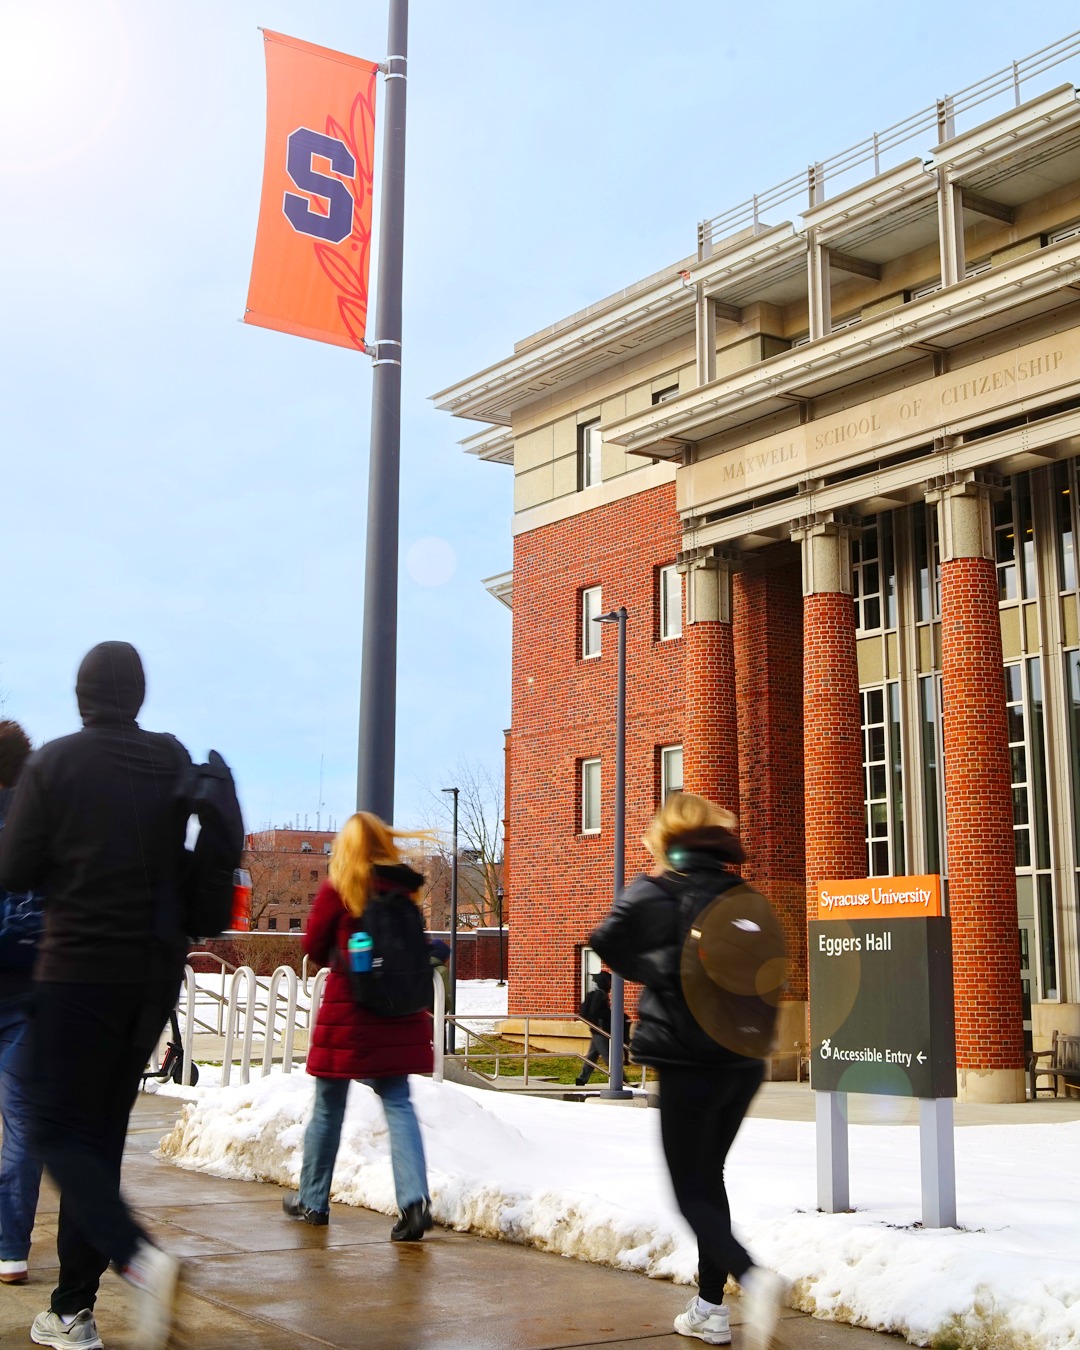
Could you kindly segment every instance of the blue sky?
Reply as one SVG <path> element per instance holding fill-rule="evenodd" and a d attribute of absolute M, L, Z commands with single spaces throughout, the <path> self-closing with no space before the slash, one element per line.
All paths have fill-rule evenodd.
<path fill-rule="evenodd" d="M 143 725 L 172 730 L 200 757 L 213 745 L 234 765 L 250 826 L 349 814 L 354 800 L 371 366 L 358 354 L 242 325 L 261 178 L 265 97 L 261 25 L 378 61 L 387 53 L 384 0 L 191 0 L 179 7 L 138 0 L 4 0 L 0 7 L 0 539 L 0 697 L 38 742 L 75 728 L 74 673 L 85 649 L 106 637 L 130 640 L 142 650 L 150 684 Z M 436 414 L 427 396 L 510 353 L 514 340 L 694 251 L 695 224 L 1077 28 L 1074 4 L 935 3 L 773 2 L 737 7 L 708 0 L 413 0 L 410 37 L 397 784 L 397 821 L 416 824 L 425 808 L 422 785 L 447 786 L 462 759 L 498 768 L 509 714 L 510 613 L 484 592 L 479 580 L 510 567 L 511 470 L 465 457 L 455 442 L 481 426 Z M 1076 62 L 1031 85 L 1031 94 L 1080 75 Z M 448 580 L 416 563 L 453 554 Z"/>

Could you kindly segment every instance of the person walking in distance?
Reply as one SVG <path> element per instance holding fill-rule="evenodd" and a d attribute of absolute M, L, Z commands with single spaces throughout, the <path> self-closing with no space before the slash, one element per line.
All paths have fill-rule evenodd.
<path fill-rule="evenodd" d="M 374 1090 L 381 1100 L 388 1128 L 398 1217 L 390 1233 L 394 1241 L 417 1241 L 433 1226 L 421 1131 L 410 1098 L 408 1074 L 430 1074 L 433 1068 L 432 1017 L 427 1008 L 397 1016 L 380 1015 L 357 1002 L 350 981 L 347 957 L 351 938 L 366 927 L 375 928 L 375 907 L 406 903 L 418 907 L 423 877 L 403 861 L 395 840 L 426 835 L 397 831 L 372 814 L 359 812 L 347 820 L 333 842 L 328 878 L 316 896 L 303 939 L 304 950 L 313 960 L 330 967 L 309 1050 L 306 1069 L 315 1079 L 314 1111 L 305 1132 L 299 1191 L 283 1197 L 284 1213 L 312 1225 L 325 1225 L 329 1222 L 330 1190 L 350 1082 L 358 1079 Z M 419 920 L 419 965 L 427 972 L 427 992 L 431 989 L 430 952 Z"/>
<path fill-rule="evenodd" d="M 757 1265 L 733 1234 L 724 1178 L 725 1159 L 765 1072 L 762 1058 L 730 1048 L 722 1025 L 705 1017 L 694 980 L 705 981 L 705 1002 L 711 998 L 704 948 L 684 964 L 687 941 L 700 940 L 707 907 L 740 887 L 771 915 L 767 900 L 743 885 L 735 869 L 746 857 L 734 832 L 736 817 L 699 796 L 677 793 L 669 796 L 642 841 L 656 862 L 651 875 L 638 877 L 618 898 L 610 914 L 590 936 L 590 945 L 617 974 L 642 984 L 632 1058 L 658 1069 L 662 1144 L 678 1206 L 698 1239 L 700 1290 L 674 1322 L 675 1332 L 714 1345 L 728 1345 L 732 1337 L 723 1293 L 729 1273 L 742 1285 L 748 1350 L 768 1350 L 772 1346 L 785 1284 L 778 1275 Z M 738 919 L 735 926 L 774 927 L 781 950 L 780 927 L 760 913 L 757 920 Z M 751 1019 L 742 1013 L 734 1019 L 736 1026 Z M 692 990 L 696 1000 L 692 1009 L 687 998 Z"/>
<path fill-rule="evenodd" d="M 606 971 L 601 971 L 592 976 L 594 987 L 586 996 L 579 1009 L 579 1016 L 590 1025 L 590 1039 L 583 1066 L 575 1082 L 579 1087 L 587 1084 L 600 1057 L 609 1063 L 610 1049 L 611 1006 L 610 1000 L 611 974 Z"/>
<path fill-rule="evenodd" d="M 3 1125 L 3 1138 L 0 1147 L 0 1284 L 24 1284 L 28 1278 L 28 1258 L 39 1192 L 42 1165 L 30 1145 L 27 1095 L 29 1068 L 29 1010 L 31 998 L 31 974 L 40 930 L 40 901 L 34 895 L 14 895 L 0 889 L 0 1113 Z M 0 722 L 0 835 L 13 795 L 14 786 L 32 747 L 21 725 L 5 719 Z"/>
<path fill-rule="evenodd" d="M 101 1348 L 93 1312 L 101 1276 L 109 1263 L 135 1288 L 138 1350 L 161 1350 L 169 1337 L 181 1263 L 152 1244 L 120 1196 L 121 1163 L 128 1121 L 147 1061 L 177 997 L 186 951 L 178 889 L 188 814 L 177 803 L 177 789 L 191 759 L 175 737 L 141 729 L 135 719 L 145 697 L 145 680 L 140 656 L 127 642 L 105 642 L 90 650 L 80 666 L 75 689 L 84 729 L 45 745 L 27 760 L 0 842 L 0 885 L 12 891 L 43 890 L 45 925 L 35 972 L 30 1097 L 34 1144 L 61 1193 L 57 1243 L 59 1278 L 48 1309 L 35 1318 L 29 1336 L 39 1346 Z"/>

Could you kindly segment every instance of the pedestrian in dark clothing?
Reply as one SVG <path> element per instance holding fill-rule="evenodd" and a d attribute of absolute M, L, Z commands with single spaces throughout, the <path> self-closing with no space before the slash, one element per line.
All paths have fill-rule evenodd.
<path fill-rule="evenodd" d="M 37 944 L 27 932 L 26 917 L 37 917 L 36 897 L 0 891 L 4 922 L 0 940 L 0 1114 L 3 1124 L 3 1138 L 0 1147 L 0 1284 L 24 1284 L 28 1277 L 28 1258 L 38 1198 L 42 1165 L 30 1145 L 30 1116 L 27 1096 L 29 1073 L 29 1014 L 31 999 L 31 971 Z M 2 834 L 17 778 L 32 748 L 28 737 L 16 721 L 0 721 L 0 830 Z"/>
<path fill-rule="evenodd" d="M 94 1350 L 102 1344 L 92 1315 L 101 1276 L 109 1262 L 136 1289 L 139 1350 L 161 1350 L 169 1335 L 181 1264 L 152 1244 L 119 1195 L 121 1163 L 128 1122 L 143 1070 L 177 997 L 187 946 L 182 928 L 179 889 L 187 820 L 176 794 L 190 756 L 173 736 L 143 731 L 135 720 L 146 691 L 141 659 L 128 643 L 108 642 L 95 647 L 82 662 L 75 687 L 84 729 L 47 744 L 28 759 L 0 843 L 0 884 L 11 890 L 41 889 L 46 894 L 45 927 L 35 972 L 31 1097 L 34 1142 L 61 1193 L 57 1243 L 60 1271 L 49 1309 L 36 1317 L 29 1335 L 37 1344 Z"/>
<path fill-rule="evenodd" d="M 579 1016 L 590 1025 L 590 1040 L 581 1072 L 575 1081 L 578 1086 L 584 1086 L 591 1077 L 598 1060 L 602 1058 L 609 1064 L 610 1045 L 611 1009 L 610 997 L 611 975 L 606 971 L 600 971 L 592 977 L 595 987 L 588 992 L 579 1009 Z"/>
<path fill-rule="evenodd" d="M 432 1016 L 425 1010 L 398 1016 L 381 1016 L 359 1005 L 353 997 L 345 956 L 350 936 L 368 907 L 391 895 L 407 895 L 416 904 L 424 878 L 404 862 L 394 840 L 410 835 L 393 829 L 372 814 L 360 811 L 347 820 L 333 843 L 328 881 L 319 888 L 302 942 L 307 956 L 330 967 L 308 1054 L 307 1071 L 316 1078 L 314 1110 L 305 1133 L 299 1191 L 283 1197 L 283 1209 L 289 1216 L 314 1225 L 328 1224 L 331 1184 L 350 1083 L 360 1079 L 380 1097 L 387 1124 L 399 1217 L 390 1232 L 394 1241 L 419 1241 L 432 1226 L 426 1164 L 420 1129 L 410 1098 L 408 1075 L 433 1072 Z"/>
<path fill-rule="evenodd" d="M 715 897 L 740 882 L 734 869 L 746 856 L 734 832 L 735 817 L 714 804 L 691 794 L 672 794 L 655 818 L 643 842 L 656 860 L 654 875 L 638 877 L 618 898 L 610 914 L 592 934 L 589 944 L 616 973 L 642 984 L 632 1058 L 658 1069 L 662 1143 L 677 1203 L 699 1241 L 699 1293 L 675 1320 L 675 1331 L 717 1346 L 731 1343 L 728 1309 L 722 1304 L 727 1277 L 732 1275 L 743 1288 L 748 1350 L 767 1350 L 772 1345 L 784 1287 L 779 1275 L 757 1266 L 733 1234 L 724 1178 L 724 1161 L 764 1074 L 764 1062 L 737 1054 L 704 1032 L 687 1004 L 680 975 L 683 944 L 694 917 Z"/>

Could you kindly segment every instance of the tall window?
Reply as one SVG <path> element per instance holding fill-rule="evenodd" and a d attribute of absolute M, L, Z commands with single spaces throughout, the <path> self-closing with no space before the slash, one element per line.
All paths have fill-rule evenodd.
<path fill-rule="evenodd" d="M 856 626 L 861 632 L 895 628 L 897 623 L 897 595 L 891 517 L 887 515 L 868 520 L 852 546 L 853 591 L 856 610 Z"/>
<path fill-rule="evenodd" d="M 586 834 L 598 833 L 601 827 L 600 802 L 601 774 L 601 759 L 595 758 L 581 761 L 581 833 Z"/>
<path fill-rule="evenodd" d="M 583 659 L 597 657 L 601 654 L 601 638 L 602 626 L 595 620 L 602 614 L 602 588 L 597 586 L 584 589 L 581 593 L 581 655 Z"/>
<path fill-rule="evenodd" d="M 660 748 L 660 773 L 661 805 L 672 793 L 683 791 L 683 745 L 671 745 Z"/>
<path fill-rule="evenodd" d="M 922 801 L 926 846 L 926 872 L 945 874 L 947 867 L 944 839 L 945 833 L 944 808 L 945 803 L 941 705 L 941 675 L 930 675 L 919 678 L 920 736 L 923 781 Z"/>
<path fill-rule="evenodd" d="M 894 682 L 882 687 L 866 689 L 861 693 L 867 853 L 868 874 L 876 877 L 903 874 L 905 857 L 903 810 L 899 686 Z"/>
<path fill-rule="evenodd" d="M 1040 657 L 1005 666 L 1007 716 L 1012 779 L 1014 834 L 1018 892 L 1024 891 L 1029 912 L 1033 906 L 1036 925 L 1038 986 L 1042 998 L 1056 998 L 1058 993 L 1055 928 L 1048 811 L 1045 739 L 1045 719 Z"/>
<path fill-rule="evenodd" d="M 602 482 L 602 473 L 600 419 L 581 424 L 578 428 L 578 486 L 580 490 Z"/>
<path fill-rule="evenodd" d="M 1004 496 L 994 504 L 995 555 L 997 567 L 999 601 L 1006 601 L 1022 597 L 1031 599 L 1037 597 L 1037 583 L 1032 512 L 1029 475 L 1023 474 L 1014 478 Z"/>
<path fill-rule="evenodd" d="M 682 636 L 682 578 L 675 565 L 671 565 L 658 569 L 659 628 L 661 641 Z"/>
<path fill-rule="evenodd" d="M 914 535 L 914 565 L 917 583 L 917 622 L 924 622 L 939 619 L 941 614 L 941 575 L 937 512 L 936 507 L 924 507 L 913 509 Z"/>
<path fill-rule="evenodd" d="M 1054 488 L 1058 558 L 1059 588 L 1064 591 L 1074 591 L 1077 587 L 1077 571 L 1073 503 L 1076 497 L 1073 465 L 1060 461 L 1054 468 Z"/>

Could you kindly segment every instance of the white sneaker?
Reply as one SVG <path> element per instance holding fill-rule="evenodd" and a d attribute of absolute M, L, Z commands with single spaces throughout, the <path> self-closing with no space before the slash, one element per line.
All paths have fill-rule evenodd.
<path fill-rule="evenodd" d="M 57 1313 L 47 1310 L 36 1316 L 30 1330 L 30 1338 L 35 1344 L 53 1347 L 57 1350 L 64 1350 L 68 1347 L 74 1347 L 78 1350 L 103 1350 L 103 1343 L 98 1333 L 92 1313 L 88 1308 L 79 1312 L 66 1326 Z"/>
<path fill-rule="evenodd" d="M 707 1312 L 699 1307 L 698 1297 L 694 1295 L 683 1312 L 674 1319 L 674 1329 L 678 1334 L 697 1338 L 711 1345 L 727 1345 L 731 1343 L 731 1336 L 728 1309 L 722 1304 Z"/>
<path fill-rule="evenodd" d="M 780 1311 L 787 1292 L 787 1284 L 779 1275 L 762 1267 L 752 1266 L 740 1281 L 745 1325 L 744 1344 L 747 1350 L 773 1350 Z"/>
<path fill-rule="evenodd" d="M 0 1260 L 0 1283 L 7 1284 L 25 1284 L 28 1280 L 28 1265 L 26 1260 Z"/>
<path fill-rule="evenodd" d="M 182 1268 L 179 1260 L 142 1239 L 131 1259 L 121 1272 L 122 1277 L 136 1289 L 136 1322 L 138 1331 L 137 1342 L 141 1350 L 165 1350 L 170 1338 Z"/>

